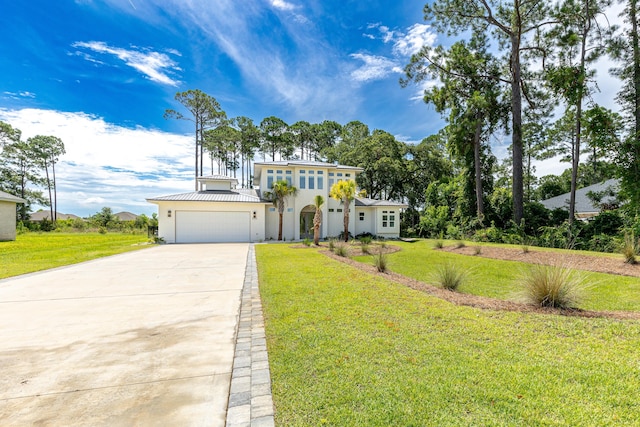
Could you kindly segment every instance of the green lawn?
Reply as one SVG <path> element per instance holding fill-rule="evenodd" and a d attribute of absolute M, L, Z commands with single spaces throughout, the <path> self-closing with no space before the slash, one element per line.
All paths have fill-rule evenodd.
<path fill-rule="evenodd" d="M 0 242 L 0 279 L 13 276 L 81 262 L 97 258 L 144 248 L 149 246 L 140 245 L 148 241 L 147 235 L 141 235 L 109 233 L 105 234 L 93 233 L 53 233 L 30 233 L 18 235 L 16 241 Z"/>
<path fill-rule="evenodd" d="M 457 306 L 337 262 L 311 249 L 294 249 L 286 245 L 269 244 L 256 247 L 271 370 L 277 426 L 576 426 L 639 425 L 640 403 L 636 397 L 640 386 L 640 322 L 491 311 Z"/>
<path fill-rule="evenodd" d="M 437 266 L 450 262 L 470 272 L 467 282 L 458 290 L 462 292 L 502 299 L 518 299 L 518 279 L 526 269 L 526 264 L 513 261 L 496 260 L 433 250 L 433 241 L 425 240 L 413 243 L 395 242 L 391 244 L 399 246 L 404 250 L 388 255 L 389 269 L 406 276 L 428 283 L 434 283 L 433 274 Z M 640 311 L 640 278 L 585 272 L 587 288 L 584 301 L 579 307 L 591 310 L 609 310 Z M 371 257 L 355 257 L 362 262 L 372 263 Z M 593 252 L 588 254 L 594 256 L 602 256 Z"/>

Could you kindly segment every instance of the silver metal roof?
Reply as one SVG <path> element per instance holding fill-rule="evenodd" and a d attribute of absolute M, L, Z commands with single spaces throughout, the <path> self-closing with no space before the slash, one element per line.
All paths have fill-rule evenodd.
<path fill-rule="evenodd" d="M 254 203 L 266 203 L 257 196 L 256 190 L 248 189 L 237 189 L 235 190 L 218 190 L 202 191 L 155 197 L 146 199 L 148 202 L 171 201 L 186 201 L 209 202 L 231 202 Z"/>
<path fill-rule="evenodd" d="M 385 200 L 378 200 L 367 198 L 363 198 L 357 197 L 355 200 L 355 207 L 388 207 L 407 208 L 408 206 L 407 204 L 393 201 Z"/>
<path fill-rule="evenodd" d="M 619 190 L 619 181 L 615 179 L 611 179 L 609 180 L 576 190 L 576 203 L 575 210 L 576 214 L 593 213 L 599 213 L 601 210 L 599 206 L 593 204 L 587 195 L 590 191 L 595 193 L 605 191 L 611 188 L 616 194 Z M 570 193 L 566 193 L 561 195 L 550 198 L 540 202 L 548 209 L 552 209 L 561 208 L 568 209 L 570 197 Z M 607 203 L 611 203 L 614 201 L 615 197 L 604 196 L 602 202 Z"/>

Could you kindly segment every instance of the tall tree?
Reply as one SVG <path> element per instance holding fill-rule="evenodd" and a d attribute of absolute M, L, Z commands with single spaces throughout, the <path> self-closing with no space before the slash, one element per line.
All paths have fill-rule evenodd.
<path fill-rule="evenodd" d="M 497 0 L 437 0 L 424 6 L 425 19 L 431 22 L 437 30 L 452 35 L 471 30 L 477 33 L 490 31 L 507 50 L 504 70 L 508 70 L 508 75 L 501 78 L 509 83 L 511 100 L 512 166 L 512 188 L 515 222 L 520 223 L 523 216 L 523 174 L 522 103 L 523 89 L 526 96 L 526 87 L 523 80 L 522 70 L 523 51 L 533 53 L 537 47 L 528 44 L 534 35 L 546 24 L 548 2 L 544 0 L 515 0 L 507 3 Z"/>
<path fill-rule="evenodd" d="M 569 109 L 573 110 L 574 119 L 571 149 L 572 173 L 569 209 L 569 223 L 574 224 L 576 195 L 582 138 L 583 104 L 590 91 L 588 83 L 595 76 L 595 70 L 586 68 L 602 56 L 610 36 L 609 28 L 604 28 L 599 25 L 597 19 L 611 3 L 606 0 L 565 0 L 554 8 L 553 14 L 558 23 L 549 31 L 548 35 L 557 47 L 555 50 L 557 63 L 546 70 L 546 75 L 552 89 L 561 96 Z"/>
<path fill-rule="evenodd" d="M 260 131 L 250 118 L 243 116 L 241 116 L 236 119 L 236 123 L 240 133 L 240 144 L 241 166 L 242 169 L 241 174 L 242 178 L 241 183 L 242 188 L 251 187 L 251 177 L 250 173 L 251 167 L 251 162 L 254 158 L 256 150 L 260 147 Z M 245 187 L 245 164 L 247 176 L 246 181 L 247 183 Z"/>
<path fill-rule="evenodd" d="M 267 199 L 272 201 L 273 205 L 277 208 L 279 217 L 278 241 L 282 241 L 283 215 L 286 204 L 288 198 L 297 194 L 297 188 L 288 184 L 285 180 L 274 182 L 270 191 L 265 192 L 264 194 Z"/>
<path fill-rule="evenodd" d="M 48 206 L 48 201 L 42 194 L 42 192 L 31 188 L 31 184 L 37 187 L 43 185 L 44 181 L 40 174 L 40 167 L 37 156 L 33 148 L 33 143 L 17 140 L 5 145 L 0 158 L 0 189 L 25 199 L 27 203 L 17 205 L 17 219 L 21 221 L 25 221 L 29 219 L 28 213 L 32 204 L 36 203 L 44 206 Z"/>
<path fill-rule="evenodd" d="M 313 154 L 313 159 L 317 161 L 320 160 L 327 159 L 331 151 L 339 139 L 342 131 L 342 126 L 337 122 L 328 120 L 324 120 L 323 122 L 316 124 L 312 124 L 312 130 L 313 138 L 311 142 L 309 160 L 311 160 L 311 154 Z"/>
<path fill-rule="evenodd" d="M 315 212 L 313 220 L 314 234 L 314 243 L 317 247 L 319 244 L 320 233 L 320 229 L 322 222 L 322 210 L 321 208 L 324 203 L 324 199 L 321 194 L 314 197 L 314 202 Z"/>
<path fill-rule="evenodd" d="M 176 93 L 175 100 L 181 104 L 191 113 L 191 117 L 185 115 L 173 109 L 166 109 L 164 115 L 165 119 L 172 118 L 194 122 L 195 130 L 195 189 L 198 190 L 198 184 L 197 177 L 202 176 L 203 172 L 204 136 L 204 130 L 220 125 L 226 117 L 226 113 L 222 110 L 220 105 L 216 99 L 197 89 Z"/>
<path fill-rule="evenodd" d="M 349 237 L 349 211 L 351 202 L 355 199 L 356 193 L 356 182 L 353 180 L 343 180 L 335 183 L 330 190 L 330 197 L 342 203 L 343 209 L 344 241 L 348 243 Z"/>
<path fill-rule="evenodd" d="M 621 65 L 613 71 L 623 82 L 623 86 L 617 97 L 618 101 L 622 105 L 627 127 L 627 135 L 619 146 L 617 163 L 621 166 L 621 189 L 623 193 L 630 201 L 636 211 L 640 211 L 640 165 L 640 32 L 639 12 L 640 0 L 625 0 L 626 6 L 621 15 L 624 19 L 626 25 L 624 33 L 616 42 L 611 49 L 614 58 L 619 61 Z"/>
<path fill-rule="evenodd" d="M 280 160 L 290 158 L 293 154 L 293 145 L 291 135 L 288 124 L 278 117 L 271 116 L 262 120 L 260 124 L 260 128 L 262 136 L 261 150 L 265 156 L 270 153 L 272 162 L 276 160 L 276 154 L 279 154 Z"/>
<path fill-rule="evenodd" d="M 310 160 L 312 140 L 313 140 L 313 129 L 312 125 L 308 122 L 304 121 L 298 121 L 289 127 L 289 128 L 294 145 L 295 149 L 298 149 L 300 153 L 300 159 L 303 160 L 305 159 L 305 149 L 307 153 L 307 159 Z"/>
<path fill-rule="evenodd" d="M 53 136 L 48 136 L 38 135 L 27 140 L 28 143 L 32 148 L 36 156 L 37 161 L 44 170 L 46 175 L 46 187 L 48 191 L 50 211 L 51 215 L 50 217 L 53 222 L 54 226 L 57 220 L 57 190 L 56 183 L 55 166 L 58 161 L 60 156 L 65 154 L 65 147 L 63 142 L 60 138 Z M 50 168 L 52 172 L 50 177 L 49 170 Z M 53 198 L 52 196 L 53 189 Z"/>
<path fill-rule="evenodd" d="M 412 56 L 411 61 L 405 68 L 407 79 L 400 82 L 405 85 L 411 80 L 418 82 L 428 78 L 438 79 L 442 85 L 425 90 L 424 101 L 433 104 L 438 112 L 443 113 L 448 124 L 447 128 L 451 151 L 464 160 L 469 171 L 473 171 L 477 217 L 481 224 L 484 216 L 483 171 L 481 152 L 483 143 L 506 114 L 506 110 L 501 102 L 500 71 L 497 63 L 488 52 L 488 41 L 485 35 L 475 31 L 468 45 L 465 41 L 456 42 L 447 50 L 441 46 L 434 49 L 424 46 L 419 53 Z"/>

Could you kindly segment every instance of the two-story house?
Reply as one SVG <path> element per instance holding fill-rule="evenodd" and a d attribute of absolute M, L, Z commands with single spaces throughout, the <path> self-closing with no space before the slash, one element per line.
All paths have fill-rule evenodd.
<path fill-rule="evenodd" d="M 322 205 L 323 221 L 320 234 L 322 238 L 338 236 L 343 230 L 344 209 L 350 209 L 349 232 L 354 235 L 367 233 L 386 238 L 398 238 L 400 229 L 400 210 L 407 207 L 405 204 L 357 197 L 348 207 L 329 197 L 331 185 L 341 180 L 355 180 L 362 168 L 319 162 L 293 160 L 274 162 L 255 162 L 254 167 L 253 189 L 237 189 L 238 180 L 224 176 L 199 177 L 201 191 L 149 198 L 147 201 L 158 205 L 159 235 L 168 243 L 211 242 L 256 242 L 277 239 L 279 215 L 277 210 L 270 201 L 265 199 L 265 194 L 276 181 L 284 180 L 298 189 L 297 194 L 288 198 L 283 216 L 283 238 L 289 241 L 313 237 L 313 220 L 315 209 L 313 202 L 316 195 L 322 195 L 326 202 Z"/>

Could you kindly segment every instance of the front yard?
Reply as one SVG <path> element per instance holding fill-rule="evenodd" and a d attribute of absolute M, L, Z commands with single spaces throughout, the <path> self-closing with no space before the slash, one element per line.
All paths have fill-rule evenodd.
<path fill-rule="evenodd" d="M 501 425 L 637 425 L 640 405 L 636 397 L 640 384 L 640 322 L 630 320 L 590 319 L 555 315 L 497 311 L 458 306 L 330 259 L 311 248 L 302 249 L 273 244 L 256 247 L 278 425 L 454 426 Z M 406 245 L 403 251 L 390 256 L 391 269 L 398 265 L 393 257 L 410 256 L 414 246 Z M 512 263 L 509 268 L 496 265 L 496 278 L 513 269 Z M 607 302 L 600 306 L 618 310 L 615 303 Z M 624 309 L 638 309 L 633 304 Z"/>
<path fill-rule="evenodd" d="M 29 233 L 18 235 L 16 241 L 0 242 L 0 279 L 13 276 L 86 261 L 97 258 L 149 247 L 145 244 L 148 240 L 146 235 L 111 233 L 102 234 L 98 233 L 53 233 Z"/>

